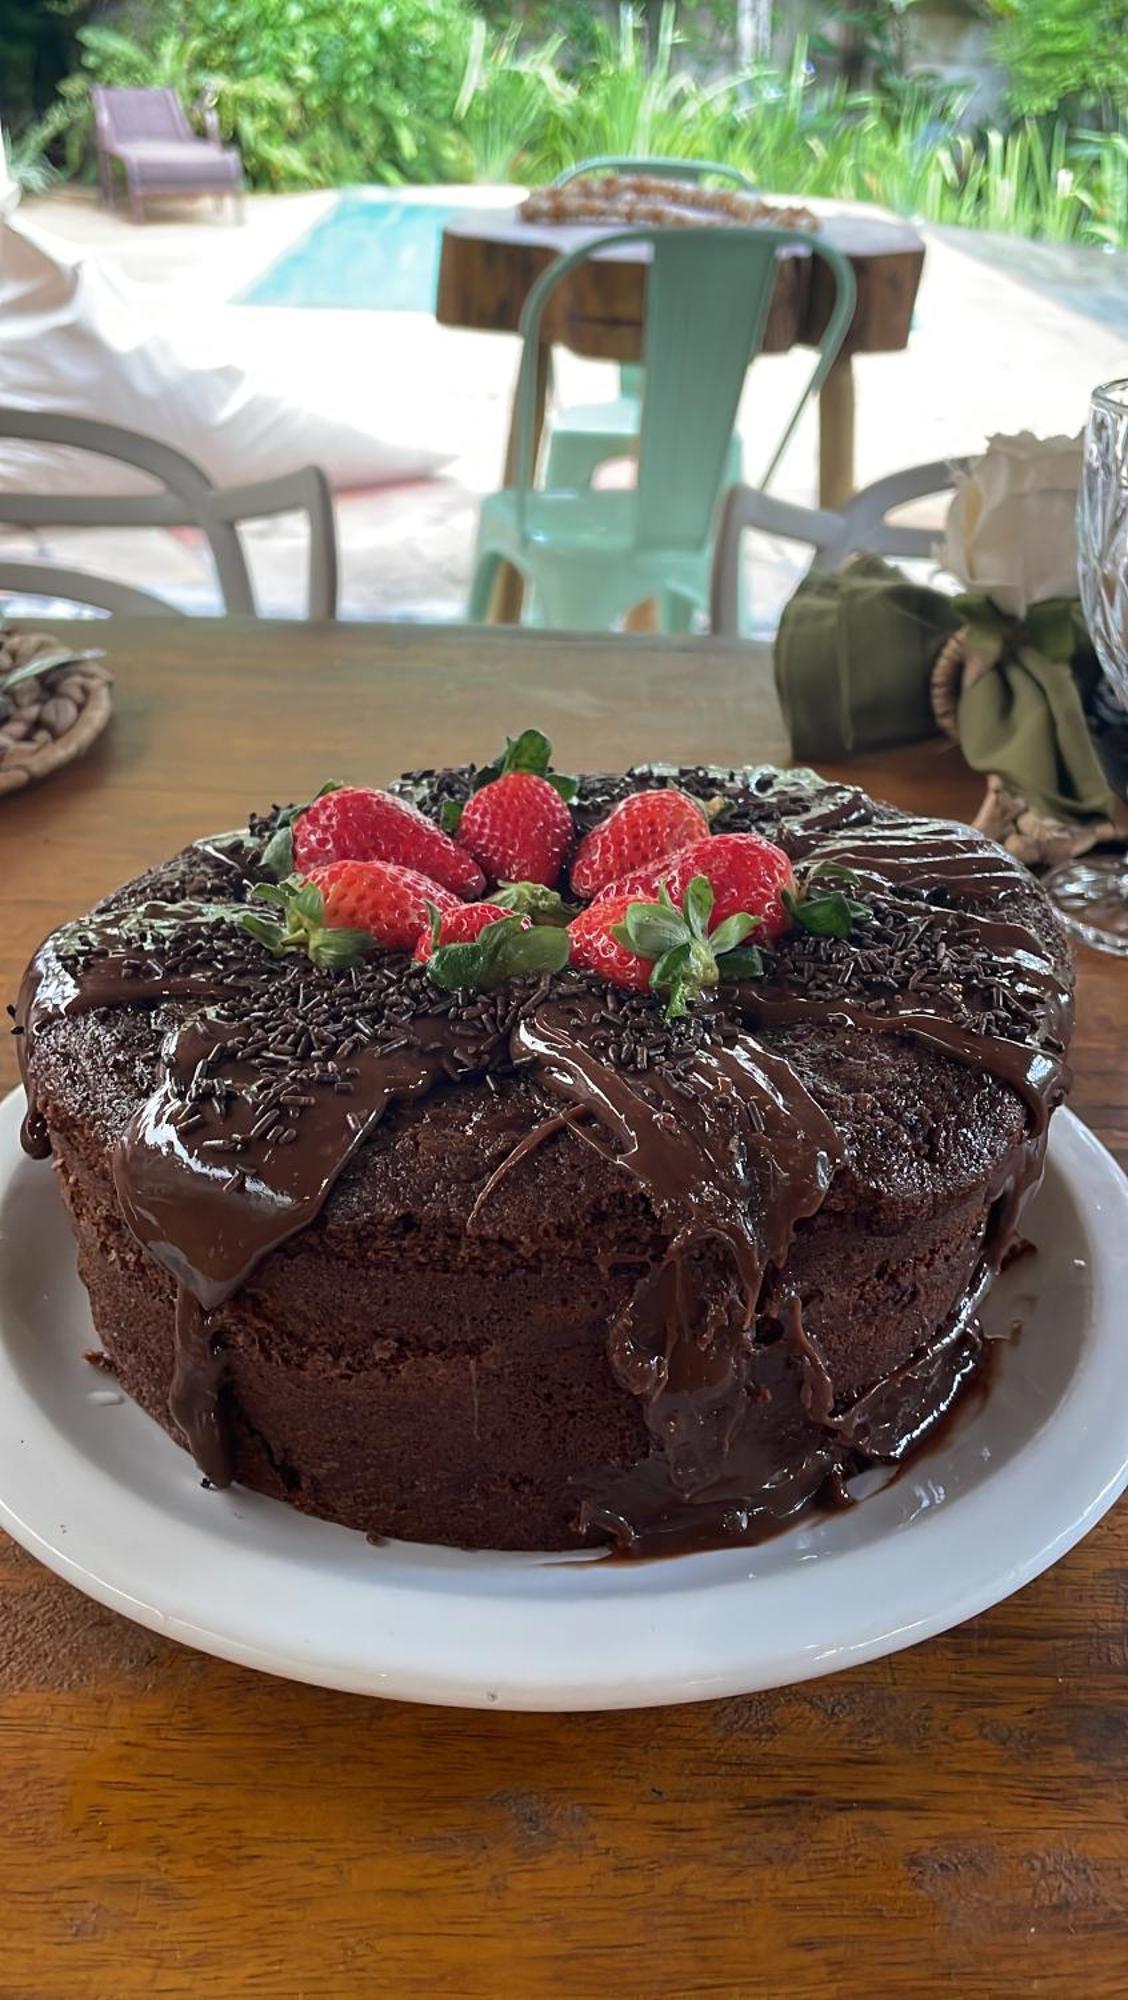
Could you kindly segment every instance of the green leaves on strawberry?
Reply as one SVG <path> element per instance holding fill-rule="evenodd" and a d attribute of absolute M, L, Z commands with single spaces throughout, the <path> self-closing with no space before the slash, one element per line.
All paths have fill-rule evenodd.
<path fill-rule="evenodd" d="M 781 899 L 793 923 L 815 936 L 826 936 L 843 940 L 849 938 L 857 926 L 869 921 L 872 913 L 866 905 L 849 896 L 846 891 L 857 879 L 852 871 L 834 862 L 815 862 L 797 891 L 783 890 Z M 818 886 L 826 882 L 842 884 L 823 890 Z"/>
<path fill-rule="evenodd" d="M 473 942 L 440 945 L 426 961 L 427 974 L 433 984 L 447 991 L 490 991 L 514 977 L 557 972 L 569 961 L 569 940 L 567 932 L 555 927 L 531 927 L 523 916 L 515 914 L 487 925 Z"/>
<path fill-rule="evenodd" d="M 313 963 L 324 969 L 341 970 L 357 963 L 376 946 L 372 934 L 363 930 L 328 926 L 324 892 L 314 883 L 293 878 L 279 885 L 259 883 L 252 892 L 251 902 L 270 906 L 280 912 L 276 918 L 247 909 L 240 916 L 241 928 L 277 957 L 292 949 L 305 952 Z"/>
<path fill-rule="evenodd" d="M 275 829 L 262 851 L 261 866 L 274 882 L 282 882 L 294 873 L 293 823 L 307 810 L 313 800 L 287 807 L 279 813 Z M 319 789 L 313 799 L 319 799 L 343 788 L 341 781 L 329 781 Z"/>
<path fill-rule="evenodd" d="M 528 916 L 533 924 L 565 928 L 579 912 L 579 905 L 569 903 L 555 890 L 533 881 L 502 882 L 490 895 L 490 902 L 515 913 Z"/>
<path fill-rule="evenodd" d="M 722 980 L 758 978 L 763 969 L 760 951 L 743 943 L 760 920 L 747 912 L 731 913 L 710 933 L 709 924 L 715 901 L 713 888 L 704 876 L 697 875 L 688 883 L 680 910 L 662 885 L 656 903 L 629 902 L 623 920 L 610 926 L 610 934 L 628 953 L 652 962 L 648 983 L 652 990 L 669 994 L 666 1012 L 672 1019 L 686 1014 L 688 1002 Z"/>
<path fill-rule="evenodd" d="M 479 767 L 475 774 L 472 789 L 477 791 L 498 778 L 514 772 L 529 773 L 546 779 L 565 802 L 570 803 L 575 798 L 578 787 L 576 778 L 551 771 L 551 743 L 538 729 L 526 729 L 515 738 L 507 738 L 504 752 L 489 765 Z"/>

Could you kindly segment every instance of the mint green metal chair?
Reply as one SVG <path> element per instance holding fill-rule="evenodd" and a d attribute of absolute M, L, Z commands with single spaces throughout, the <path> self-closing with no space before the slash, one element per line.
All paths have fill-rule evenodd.
<path fill-rule="evenodd" d="M 546 483 L 551 489 L 588 489 L 599 467 L 611 460 L 637 456 L 640 416 L 641 370 L 633 365 L 619 369 L 620 389 L 617 399 L 567 407 L 552 414 L 548 433 Z M 740 192 L 754 193 L 753 184 L 741 170 L 721 162 L 688 160 L 668 157 L 634 158 L 604 155 L 587 159 L 557 176 L 553 185 L 559 188 L 578 178 L 603 173 L 646 173 L 666 179 L 699 183 L 706 179 L 721 179 Z M 743 458 L 739 433 L 732 432 L 722 482 L 725 488 L 743 481 Z"/>
<path fill-rule="evenodd" d="M 531 622 L 561 628 L 607 630 L 637 603 L 658 598 L 661 630 L 686 630 L 708 602 L 713 522 L 728 447 L 748 365 L 762 345 L 780 252 L 797 248 L 826 261 L 837 289 L 815 366 L 764 475 L 765 485 L 776 469 L 809 396 L 822 385 L 850 323 L 856 298 L 853 271 L 843 255 L 817 236 L 795 230 L 724 228 L 628 229 L 602 236 L 549 266 L 530 291 L 520 320 L 524 345 L 516 393 L 516 484 L 483 500 L 468 614 L 471 621 L 484 621 L 498 567 L 510 562 L 524 578 Z M 637 487 L 630 492 L 534 490 L 534 439 L 538 360 L 545 309 L 551 296 L 588 259 L 625 244 L 649 246 Z"/>

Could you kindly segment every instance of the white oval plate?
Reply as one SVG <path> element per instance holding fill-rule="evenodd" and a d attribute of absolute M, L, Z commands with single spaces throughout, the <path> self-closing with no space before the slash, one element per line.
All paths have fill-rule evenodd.
<path fill-rule="evenodd" d="M 854 1510 L 807 1522 L 759 1548 L 632 1564 L 457 1552 L 403 1543 L 380 1546 L 243 1490 L 203 1491 L 190 1459 L 82 1357 L 95 1341 L 66 1218 L 46 1165 L 27 1160 L 17 1147 L 22 1092 L 0 1105 L 0 1525 L 73 1585 L 144 1625 L 221 1657 L 289 1677 L 362 1693 L 476 1707 L 567 1709 L 631 1707 L 724 1696 L 823 1675 L 913 1644 L 993 1605 L 1055 1562 L 1095 1524 L 1128 1483 L 1128 1352 L 1123 1309 L 1128 1280 L 1128 1182 L 1099 1142 L 1066 1111 L 1054 1118 L 1046 1181 L 1028 1216 L 1039 1255 L 1019 1260 L 997 1285 L 988 1306 L 988 1328 L 1001 1336 L 1020 1319 L 1021 1337 L 1000 1343 L 989 1393 L 911 1466 Z"/>

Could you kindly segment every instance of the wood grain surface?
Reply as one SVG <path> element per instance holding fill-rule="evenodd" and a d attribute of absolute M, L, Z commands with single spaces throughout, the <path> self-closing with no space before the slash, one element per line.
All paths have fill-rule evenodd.
<path fill-rule="evenodd" d="M 369 2000 L 726 1996 L 726 2000 L 950 1995 L 973 2000 L 1032 1994 L 1120 2000 L 1128 1988 L 1128 1630 L 1128 1513 L 1121 1507 L 1051 1572 L 993 1611 L 910 1652 L 797 1688 L 681 1709 L 562 1717 L 445 1711 L 364 1700 L 270 1679 L 177 1647 L 82 1598 L 10 1543 L 0 1543 L 0 2000 Z M 105 889 L 201 831 L 236 823 L 250 805 L 302 794 L 329 775 L 383 780 L 404 765 L 492 751 L 507 728 L 539 721 L 555 739 L 563 768 L 657 755 L 751 761 L 783 750 L 764 652 L 696 644 L 399 628 L 227 627 L 187 621 L 110 627 L 116 718 L 87 758 L 39 789 L 0 803 L 3 909 L 0 972 L 7 991 L 42 934 Z M 1074 1105 L 1123 1157 L 1128 1147 L 1128 1075 L 1123 1040 L 1128 969 L 1084 955 Z M 851 764 L 849 776 L 906 806 L 967 814 L 978 791 L 953 751 L 929 745 Z"/>
<path fill-rule="evenodd" d="M 455 218 L 444 228 L 435 313 L 440 323 L 473 329 L 516 332 L 525 298 L 537 278 L 558 256 L 611 231 L 613 225 L 585 226 L 523 222 L 513 210 L 481 208 Z M 854 271 L 858 295 L 841 354 L 896 351 L 906 347 L 925 254 L 922 238 L 910 224 L 895 218 L 834 213 L 820 213 L 820 236 L 846 255 Z M 587 357 L 630 363 L 640 359 L 646 265 L 642 252 L 624 245 L 583 265 L 552 299 L 543 336 Z M 812 345 L 820 338 L 833 303 L 834 282 L 826 265 L 802 249 L 782 255 L 764 340 L 766 353 L 784 352 L 796 344 Z"/>

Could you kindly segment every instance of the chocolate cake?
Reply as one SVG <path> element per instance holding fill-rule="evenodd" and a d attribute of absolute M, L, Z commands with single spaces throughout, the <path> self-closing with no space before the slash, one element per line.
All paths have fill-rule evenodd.
<path fill-rule="evenodd" d="M 789 856 L 797 877 L 846 885 L 848 934 L 795 924 L 763 945 L 758 966 L 700 992 L 680 1014 L 658 990 L 624 990 L 573 963 L 473 990 L 436 985 L 425 962 L 387 950 L 323 969 L 299 952 L 273 953 L 240 922 L 290 816 L 274 809 L 238 833 L 201 840 L 49 938 L 28 969 L 15 1016 L 28 1098 L 25 1145 L 54 1159 L 96 1328 L 123 1389 L 193 1455 L 206 1484 L 245 1486 L 369 1534 L 481 1548 L 550 1550 L 609 1543 L 632 1555 L 756 1541 L 811 1504 L 844 1499 L 853 1472 L 903 1458 L 974 1379 L 983 1357 L 976 1305 L 1015 1242 L 1019 1214 L 1042 1169 L 1048 1117 L 1065 1092 L 1072 1002 L 1069 946 L 1040 887 L 1002 850 L 966 826 L 915 818 L 803 772 L 638 767 L 621 777 L 582 777 L 570 813 L 582 834 L 631 792 L 672 787 L 708 804 L 713 834 L 760 832 Z M 476 771 L 413 772 L 391 789 L 446 825 L 472 791 Z"/>

